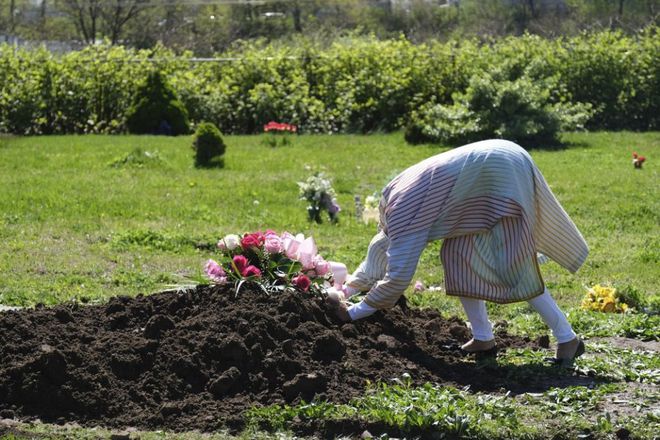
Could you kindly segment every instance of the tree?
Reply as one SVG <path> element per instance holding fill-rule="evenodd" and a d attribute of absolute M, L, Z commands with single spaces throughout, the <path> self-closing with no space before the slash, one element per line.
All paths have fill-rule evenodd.
<path fill-rule="evenodd" d="M 106 2 L 101 10 L 101 15 L 108 29 L 109 36 L 112 44 L 118 44 L 122 29 L 127 22 L 137 16 L 149 4 L 149 0 L 115 0 L 112 2 Z"/>
<path fill-rule="evenodd" d="M 74 22 L 82 39 L 88 44 L 93 44 L 99 36 L 103 37 L 109 37 L 113 44 L 118 43 L 123 28 L 129 20 L 134 19 L 145 7 L 149 5 L 150 0 L 115 0 L 111 1 L 93 0 L 63 0 L 62 11 L 70 17 Z M 101 29 L 107 31 L 99 35 Z"/>
<path fill-rule="evenodd" d="M 71 17 L 74 22 L 79 33 L 83 40 L 88 44 L 92 44 L 96 41 L 97 33 L 97 27 L 101 12 L 101 0 L 63 0 L 63 12 Z"/>

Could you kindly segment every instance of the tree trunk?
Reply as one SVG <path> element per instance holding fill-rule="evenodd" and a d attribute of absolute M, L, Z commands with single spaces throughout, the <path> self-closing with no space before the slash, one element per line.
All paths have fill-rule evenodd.
<path fill-rule="evenodd" d="M 90 36 L 89 34 L 91 44 L 95 44 L 96 40 L 97 28 L 97 22 L 96 24 L 97 18 L 95 8 L 95 0 L 90 0 L 90 3 L 88 7 L 90 18 Z"/>
<path fill-rule="evenodd" d="M 41 40 L 45 40 L 47 36 L 46 21 L 47 4 L 47 0 L 42 0 L 40 8 L 40 16 L 39 21 L 41 36 Z"/>
<path fill-rule="evenodd" d="M 296 3 L 295 1 L 293 8 L 293 12 L 294 30 L 299 33 L 302 33 L 301 15 L 301 11 L 300 6 L 297 1 Z"/>
<path fill-rule="evenodd" d="M 531 16 L 534 18 L 536 18 L 537 12 L 536 12 L 534 0 L 527 0 L 528 5 L 530 10 Z"/>
<path fill-rule="evenodd" d="M 114 14 L 112 14 L 111 33 L 111 44 L 113 45 L 117 44 L 122 24 L 120 24 L 122 11 L 122 3 L 119 1 L 117 1 L 114 11 Z"/>
<path fill-rule="evenodd" d="M 11 37 L 14 33 L 16 24 L 15 21 L 15 15 L 16 7 L 15 0 L 11 0 L 10 2 L 9 17 L 9 33 Z"/>

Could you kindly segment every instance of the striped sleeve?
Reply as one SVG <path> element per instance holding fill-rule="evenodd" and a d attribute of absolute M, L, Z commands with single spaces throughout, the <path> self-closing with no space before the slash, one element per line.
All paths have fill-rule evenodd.
<path fill-rule="evenodd" d="M 535 231 L 537 250 L 557 262 L 568 270 L 574 273 L 580 268 L 588 256 L 589 250 L 587 243 L 575 225 L 554 195 L 540 172 L 535 172 L 534 180 L 536 195 L 537 223 Z"/>
<path fill-rule="evenodd" d="M 428 231 L 421 231 L 390 240 L 387 252 L 387 265 L 384 277 L 371 288 L 364 300 L 369 305 L 375 308 L 380 309 L 389 308 L 395 305 L 398 299 L 409 285 L 414 275 L 421 254 L 427 243 Z"/>
<path fill-rule="evenodd" d="M 372 239 L 369 245 L 365 259 L 347 280 L 347 286 L 351 287 L 360 291 L 369 291 L 375 283 L 384 278 L 387 266 L 387 250 L 389 246 L 389 240 L 383 231 L 379 231 Z"/>

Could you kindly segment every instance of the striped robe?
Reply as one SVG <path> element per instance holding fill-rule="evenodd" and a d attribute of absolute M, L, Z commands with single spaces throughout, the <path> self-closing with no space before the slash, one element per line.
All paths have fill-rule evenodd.
<path fill-rule="evenodd" d="M 537 252 L 543 253 L 573 273 L 584 263 L 588 253 L 588 247 L 580 232 L 556 199 L 528 153 L 518 145 L 504 140 L 488 140 L 463 146 L 429 158 L 403 171 L 384 188 L 380 204 L 379 231 L 370 243 L 366 258 L 349 278 L 348 286 L 368 293 L 364 300 L 368 305 L 380 309 L 393 306 L 412 280 L 422 251 L 429 241 L 443 239 L 441 258 L 445 273 L 445 286 L 448 294 L 505 303 L 526 300 L 542 293 L 544 288 L 536 257 Z"/>

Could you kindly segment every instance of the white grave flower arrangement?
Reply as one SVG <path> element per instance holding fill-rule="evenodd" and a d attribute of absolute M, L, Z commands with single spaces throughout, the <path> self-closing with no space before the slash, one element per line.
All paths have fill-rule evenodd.
<path fill-rule="evenodd" d="M 321 211 L 326 211 L 331 222 L 335 224 L 338 220 L 338 214 L 341 209 L 336 200 L 336 193 L 332 186 L 331 180 L 325 176 L 323 172 L 318 172 L 310 176 L 305 182 L 298 182 L 300 199 L 308 202 L 307 213 L 308 211 L 309 220 L 318 223 L 322 223 Z"/>

